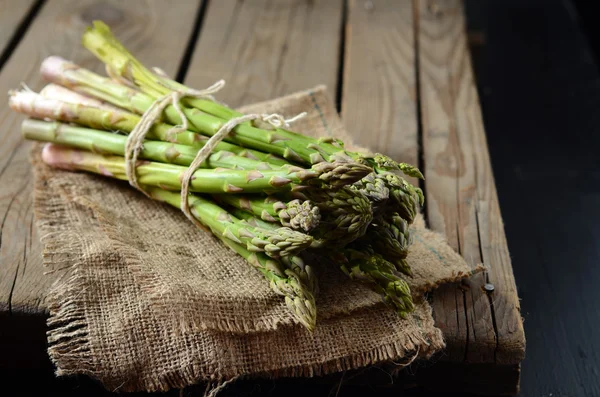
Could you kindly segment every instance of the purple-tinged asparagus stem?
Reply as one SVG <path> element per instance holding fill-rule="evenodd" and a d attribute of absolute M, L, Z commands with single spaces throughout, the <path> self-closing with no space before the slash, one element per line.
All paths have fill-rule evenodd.
<path fill-rule="evenodd" d="M 263 193 L 267 191 L 282 191 L 295 189 L 303 185 L 293 185 L 294 180 L 301 178 L 305 181 L 316 178 L 317 174 L 311 175 L 309 171 L 304 170 L 302 174 L 280 170 L 237 170 L 218 168 L 216 169 L 199 169 L 194 173 L 190 186 L 190 191 L 194 192 L 211 194 L 226 193 Z M 43 153 L 43 160 L 49 165 L 70 170 L 80 170 L 100 174 L 122 180 L 128 180 L 126 173 L 125 158 L 118 156 L 107 156 L 82 150 L 73 149 L 52 144 L 47 144 Z M 136 168 L 137 179 L 139 184 L 160 187 L 167 190 L 180 190 L 182 177 L 187 167 L 148 161 L 138 161 Z"/>
<path fill-rule="evenodd" d="M 78 93 L 67 88 L 53 83 L 49 83 L 40 91 L 40 95 L 45 98 L 52 99 L 72 104 L 76 104 L 94 107 L 106 110 L 123 111 L 122 109 L 92 97 Z"/>

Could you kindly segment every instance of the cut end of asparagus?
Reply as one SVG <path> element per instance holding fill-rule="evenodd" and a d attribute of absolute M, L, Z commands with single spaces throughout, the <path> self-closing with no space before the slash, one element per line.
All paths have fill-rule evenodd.
<path fill-rule="evenodd" d="M 101 109 L 107 110 L 122 111 L 122 109 L 99 100 L 95 98 L 78 93 L 60 85 L 52 83 L 45 86 L 39 93 L 42 97 L 49 99 L 60 101 L 76 105 L 82 105 L 94 107 Z"/>
<path fill-rule="evenodd" d="M 79 69 L 79 66 L 61 57 L 57 56 L 50 56 L 43 61 L 41 65 L 40 70 L 42 77 L 47 81 L 53 82 L 65 86 L 69 86 L 72 82 L 68 79 L 64 73 L 65 70 L 74 70 Z"/>
<path fill-rule="evenodd" d="M 68 170 L 77 170 L 76 164 L 82 161 L 81 152 L 69 149 L 59 145 L 49 143 L 44 146 L 42 152 L 42 159 L 44 163 L 53 167 Z"/>
<path fill-rule="evenodd" d="M 9 91 L 9 105 L 14 111 L 28 115 L 28 116 L 40 119 L 52 119 L 69 120 L 78 117 L 69 108 L 68 106 L 64 106 L 63 102 L 53 99 L 46 98 L 32 91 L 21 90 L 19 91 Z"/>

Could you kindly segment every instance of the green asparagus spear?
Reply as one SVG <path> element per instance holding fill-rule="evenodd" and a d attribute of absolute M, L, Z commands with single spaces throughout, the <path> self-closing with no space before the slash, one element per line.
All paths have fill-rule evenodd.
<path fill-rule="evenodd" d="M 375 167 L 378 171 L 401 170 L 415 176 L 423 177 L 416 168 L 403 163 L 399 164 L 387 156 L 380 154 L 371 155 L 351 152 L 343 150 L 343 142 L 332 138 L 314 138 L 280 128 L 275 128 L 268 130 L 256 128 L 249 123 L 239 126 L 236 130 L 237 134 L 252 137 L 257 141 L 272 143 L 284 151 L 263 150 L 280 155 L 289 160 L 311 164 L 323 161 L 339 161 L 351 159 Z M 176 91 L 183 92 L 189 90 L 186 86 L 152 72 L 143 66 L 114 36 L 107 25 L 99 21 L 95 21 L 93 28 L 88 29 L 83 36 L 83 45 L 101 60 L 116 74 L 134 83 L 138 88 L 149 96 L 155 99 Z M 194 98 L 185 98 L 181 101 L 189 107 L 186 116 L 193 122 L 193 110 L 197 110 L 204 115 L 212 115 L 225 121 L 241 115 L 242 114 L 210 99 Z"/>
<path fill-rule="evenodd" d="M 263 196 L 219 195 L 215 197 L 217 201 L 223 202 L 231 206 L 248 212 L 268 222 L 278 222 L 285 226 L 308 232 L 315 228 L 319 224 L 320 218 L 320 213 L 319 208 L 312 204 L 309 200 L 301 201 L 297 199 L 286 202 L 280 200 L 274 196 Z"/>
<path fill-rule="evenodd" d="M 391 306 L 404 318 L 414 310 L 414 306 L 410 289 L 407 283 L 393 273 L 394 266 L 379 255 L 372 252 L 372 250 L 362 251 L 350 248 L 346 248 L 342 252 L 334 254 L 332 259 L 338 263 L 342 263 L 342 270 L 352 278 L 364 283 L 368 285 L 381 295 L 384 301 Z"/>
<path fill-rule="evenodd" d="M 224 243 L 245 259 L 262 273 L 269 282 L 271 287 L 276 293 L 285 297 L 285 301 L 288 308 L 297 320 L 310 331 L 313 331 L 316 325 L 316 307 L 314 295 L 310 291 L 310 290 L 296 274 L 293 270 L 286 268 L 279 262 L 259 253 L 249 251 L 243 246 L 221 236 L 218 236 Z"/>
<path fill-rule="evenodd" d="M 33 92 L 25 91 L 10 91 L 9 104 L 13 110 L 23 113 L 35 118 L 44 119 L 53 119 L 58 121 L 75 123 L 96 129 L 129 133 L 133 130 L 140 120 L 140 116 L 126 111 L 99 108 L 80 104 L 73 104 L 55 99 L 47 98 Z M 174 134 L 170 132 L 173 126 L 162 122 L 156 122 L 150 129 L 146 138 L 192 146 L 197 149 L 203 147 L 209 138 L 192 131 L 185 131 Z M 275 165 L 287 165 L 287 161 L 271 154 L 248 149 L 225 142 L 219 142 L 215 148 L 216 151 L 222 150 L 234 153 L 240 156 L 262 161 Z"/>
<path fill-rule="evenodd" d="M 318 175 L 313 171 L 293 172 L 286 170 L 236 170 L 221 168 L 215 169 L 199 169 L 194 173 L 190 186 L 192 192 L 215 194 L 220 193 L 259 193 L 306 188 L 302 185 L 295 185 L 296 182 L 309 182 Z M 91 152 L 67 148 L 56 145 L 50 144 L 45 147 L 44 154 L 44 160 L 49 164 L 56 167 L 72 170 L 81 170 L 104 175 L 123 180 L 127 180 L 124 158 L 119 156 L 105 156 Z M 138 160 L 136 171 L 138 182 L 145 185 L 156 186 L 169 190 L 181 190 L 181 179 L 187 167 L 142 160 Z"/>
<path fill-rule="evenodd" d="M 314 189 L 308 188 L 300 193 L 303 198 L 309 200 L 320 209 L 321 219 L 318 226 L 311 233 L 315 239 L 313 244 L 313 248 L 321 248 L 342 247 L 364 234 L 373 217 L 371 206 L 369 201 L 362 192 L 354 190 L 348 186 L 336 190 Z"/>
<path fill-rule="evenodd" d="M 406 259 L 410 245 L 412 244 L 412 234 L 409 228 L 408 222 L 400 217 L 396 212 L 390 216 L 378 216 L 369 227 L 367 233 L 353 243 L 354 247 L 361 247 L 357 249 L 365 250 L 371 247 L 376 252 L 386 260 L 395 265 L 396 270 L 410 276 L 412 275 L 410 267 Z"/>
<path fill-rule="evenodd" d="M 312 240 L 310 236 L 282 227 L 271 229 L 267 229 L 255 227 L 233 216 L 212 201 L 199 195 L 190 195 L 188 200 L 191 212 L 194 217 L 212 230 L 214 234 L 222 236 L 239 244 L 243 244 L 249 252 L 263 252 L 267 255 L 276 258 L 296 254 L 309 246 Z M 146 192 L 154 199 L 165 202 L 179 209 L 181 201 L 179 193 L 165 190 L 158 187 L 146 186 Z"/>
<path fill-rule="evenodd" d="M 306 264 L 302 257 L 298 256 L 286 256 L 279 259 L 286 267 L 294 272 L 299 279 L 301 279 L 315 297 L 318 292 L 318 284 L 316 275 L 310 266 Z M 277 230 L 279 226 L 275 223 L 269 222 L 256 217 L 250 213 L 240 209 L 231 207 L 226 210 L 236 217 L 245 220 L 248 224 L 258 228 L 262 228 L 268 230 Z"/>
<path fill-rule="evenodd" d="M 123 135 L 61 123 L 31 119 L 25 119 L 21 127 L 23 135 L 26 139 L 55 143 L 79 149 L 88 150 L 95 153 L 116 155 L 123 156 L 127 137 Z M 144 159 L 185 166 L 191 165 L 199 149 L 190 146 L 158 141 L 145 141 L 139 157 Z M 254 170 L 265 170 L 272 169 L 270 164 L 237 155 L 228 151 L 223 150 L 212 153 L 201 165 L 202 168 L 224 168 Z M 280 167 L 274 166 L 277 170 Z"/>
<path fill-rule="evenodd" d="M 422 205 L 424 201 L 424 197 L 421 189 L 414 186 L 407 182 L 406 180 L 394 173 L 387 172 L 379 174 L 379 177 L 386 183 L 390 193 L 390 200 L 388 200 L 388 207 L 390 207 L 393 212 L 399 213 L 402 218 L 406 220 L 411 225 L 419 210 L 419 205 Z"/>
<path fill-rule="evenodd" d="M 368 198 L 371 203 L 374 215 L 378 215 L 384 212 L 389 196 L 389 190 L 386 182 L 380 174 L 372 173 L 362 179 L 356 182 L 352 186 L 352 188 L 363 193 Z"/>

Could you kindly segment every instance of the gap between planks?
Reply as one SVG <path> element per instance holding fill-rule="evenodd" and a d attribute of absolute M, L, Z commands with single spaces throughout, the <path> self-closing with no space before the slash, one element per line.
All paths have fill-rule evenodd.
<path fill-rule="evenodd" d="M 0 9 L 2 9 L 2 13 L 0 21 L 0 73 L 4 65 L 8 60 L 32 22 L 44 4 L 46 0 L 23 0 L 21 1 L 11 1 L 7 4 L 0 3 Z M 8 32 L 12 30 L 12 34 Z"/>

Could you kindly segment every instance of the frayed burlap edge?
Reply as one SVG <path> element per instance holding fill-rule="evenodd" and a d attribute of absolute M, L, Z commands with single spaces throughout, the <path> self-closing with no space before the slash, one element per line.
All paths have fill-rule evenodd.
<path fill-rule="evenodd" d="M 71 265 L 67 272 L 54 284 L 48 303 L 51 314 L 49 325 L 54 329 L 49 336 L 49 351 L 55 364 L 61 363 L 58 371 L 59 375 L 79 374 L 84 373 L 98 378 L 109 388 L 131 391 L 143 389 L 153 391 L 185 386 L 193 383 L 198 379 L 209 379 L 228 380 L 243 374 L 277 377 L 286 376 L 316 376 L 341 371 L 349 370 L 383 361 L 402 359 L 416 354 L 420 357 L 426 358 L 444 346 L 441 331 L 434 327 L 431 309 L 426 303 L 422 303 L 428 312 L 427 327 L 430 331 L 428 335 L 409 335 L 405 341 L 401 338 L 373 349 L 356 354 L 343 356 L 310 365 L 290 365 L 279 368 L 266 366 L 259 371 L 247 372 L 236 370 L 225 370 L 212 367 L 200 367 L 196 364 L 182 366 L 173 371 L 169 371 L 153 376 L 140 375 L 139 379 L 106 379 L 106 373 L 99 372 L 95 349 L 90 340 L 90 333 L 94 331 L 89 329 L 83 310 L 75 304 L 78 288 L 65 289 L 66 285 L 72 286 L 84 284 L 78 281 L 85 280 L 79 272 L 81 262 L 74 260 L 76 256 L 69 254 L 83 248 L 80 241 L 75 235 L 69 248 L 64 247 L 64 232 L 57 221 L 67 208 L 59 208 L 49 216 L 44 217 L 41 213 L 53 208 L 53 203 L 44 202 L 42 212 L 36 203 L 35 209 L 39 224 L 47 232 L 42 235 L 44 263 Z M 43 179 L 36 177 L 35 193 L 43 195 L 45 187 Z M 454 281 L 462 278 L 464 274 L 457 274 L 446 279 Z M 217 331 L 206 331 L 212 334 L 224 334 Z M 56 271 L 66 270 L 59 265 Z"/>

